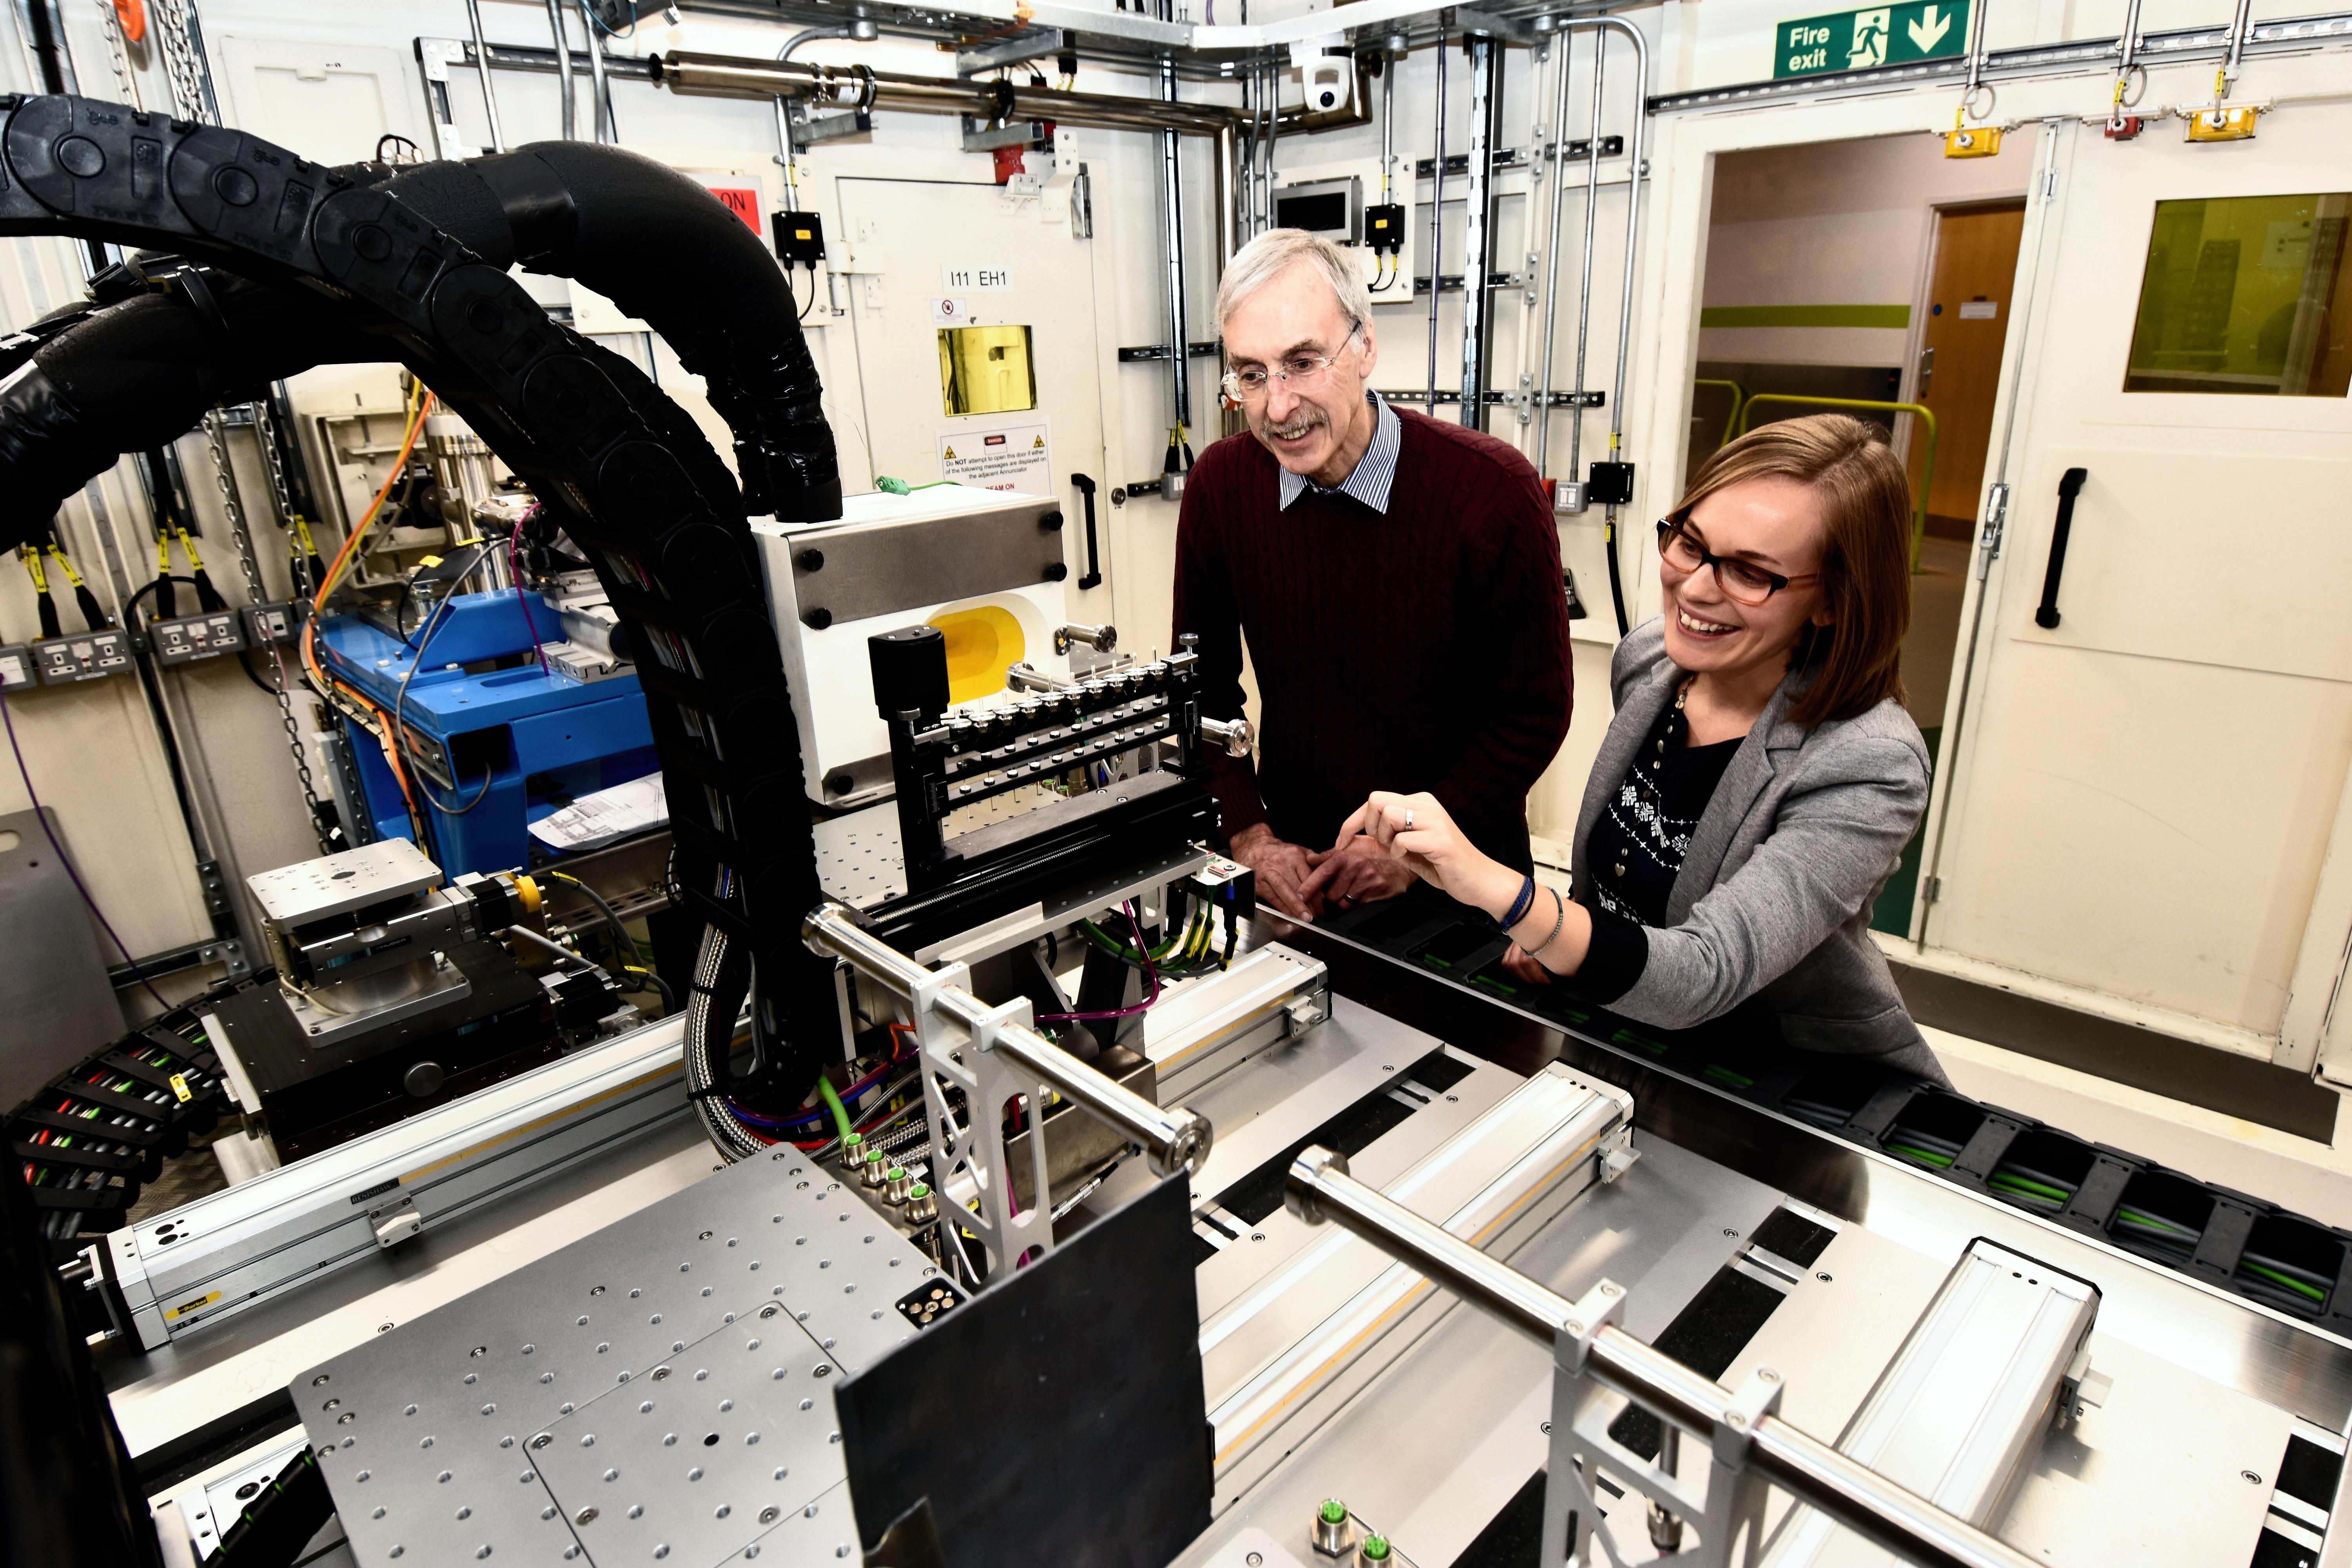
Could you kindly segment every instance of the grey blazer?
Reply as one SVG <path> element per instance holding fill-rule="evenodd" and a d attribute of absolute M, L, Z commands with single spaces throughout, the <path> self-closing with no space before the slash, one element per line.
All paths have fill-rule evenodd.
<path fill-rule="evenodd" d="M 1929 791 L 1929 759 L 1916 725 L 1893 699 L 1853 719 L 1824 722 L 1809 731 L 1784 716 L 1807 680 L 1794 672 L 1784 681 L 1735 754 L 1697 824 L 1669 901 L 1667 927 L 1647 929 L 1647 962 L 1636 984 L 1609 1007 L 1623 1016 L 1665 1028 L 1691 1027 L 1748 1002 L 1777 1016 L 1788 1045 L 1820 1051 L 1874 1054 L 1925 1045 L 1867 929 L 1872 907 L 1923 815 Z M 1611 668 L 1616 712 L 1591 773 L 1573 841 L 1573 889 L 1589 903 L 1592 879 L 1586 844 L 1683 675 L 1664 653 L 1662 622 L 1653 619 L 1620 641 Z"/>

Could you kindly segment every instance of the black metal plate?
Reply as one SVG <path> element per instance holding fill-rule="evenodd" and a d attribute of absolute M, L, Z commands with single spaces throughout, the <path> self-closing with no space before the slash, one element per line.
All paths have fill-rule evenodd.
<path fill-rule="evenodd" d="M 836 1389 L 835 1402 L 860 1536 L 869 1546 L 912 1507 L 928 1499 L 951 1567 L 1160 1568 L 1209 1525 L 1212 1480 L 1186 1181 L 1172 1177 L 1044 1258 L 982 1293 Z M 1104 1456 L 1118 1454 L 1116 1484 L 1105 1484 Z"/>

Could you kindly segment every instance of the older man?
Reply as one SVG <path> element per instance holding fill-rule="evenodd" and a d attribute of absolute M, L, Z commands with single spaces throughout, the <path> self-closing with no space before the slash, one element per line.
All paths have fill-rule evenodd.
<path fill-rule="evenodd" d="M 1259 763 L 1216 757 L 1212 780 L 1231 855 L 1255 869 L 1260 898 L 1293 916 L 1400 893 L 1412 879 L 1397 862 L 1332 840 L 1339 826 L 1373 788 L 1433 792 L 1481 849 L 1514 866 L 1529 867 L 1525 797 L 1565 736 L 1570 710 L 1570 661 L 1559 541 L 1540 480 L 1520 453 L 1494 437 L 1393 406 L 1370 387 L 1378 355 L 1368 293 L 1350 257 L 1303 230 L 1273 230 L 1246 246 L 1225 268 L 1216 308 L 1230 369 L 1223 390 L 1244 412 L 1250 431 L 1211 446 L 1193 470 L 1183 497 L 1176 558 L 1175 632 L 1199 635 L 1206 712 L 1239 716 L 1244 637 L 1261 697 Z"/>

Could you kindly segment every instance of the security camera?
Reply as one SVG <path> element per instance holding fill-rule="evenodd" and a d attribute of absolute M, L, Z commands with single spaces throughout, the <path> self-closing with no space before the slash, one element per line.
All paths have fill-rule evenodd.
<path fill-rule="evenodd" d="M 1347 60 L 1330 59 L 1311 63 L 1305 71 L 1305 98 L 1310 110 L 1319 113 L 1343 110 L 1349 103 L 1352 94 L 1352 77 Z"/>

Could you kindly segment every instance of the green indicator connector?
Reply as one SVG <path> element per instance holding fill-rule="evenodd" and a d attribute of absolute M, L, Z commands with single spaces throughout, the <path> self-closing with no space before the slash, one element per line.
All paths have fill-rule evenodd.
<path fill-rule="evenodd" d="M 1318 1512 L 1321 1520 L 1328 1524 L 1340 1524 L 1347 1521 L 1348 1511 L 1343 1502 L 1335 1498 L 1327 1500 L 1321 1504 Z"/>
<path fill-rule="evenodd" d="M 886 1180 L 895 1182 L 906 1180 L 907 1172 L 901 1167 L 893 1165 L 886 1172 Z"/>
<path fill-rule="evenodd" d="M 917 1182 L 910 1186 L 909 1193 L 910 1199 L 919 1200 L 929 1195 L 930 1190 L 927 1184 Z"/>
<path fill-rule="evenodd" d="M 1366 1537 L 1360 1551 L 1360 1560 L 1366 1563 L 1378 1563 L 1389 1562 L 1391 1556 L 1390 1545 L 1384 1537 L 1377 1534 L 1370 1534 Z"/>
<path fill-rule="evenodd" d="M 852 1131 L 841 1140 L 845 1159 L 854 1163 L 865 1158 L 862 1152 L 865 1140 L 862 1134 Z"/>

